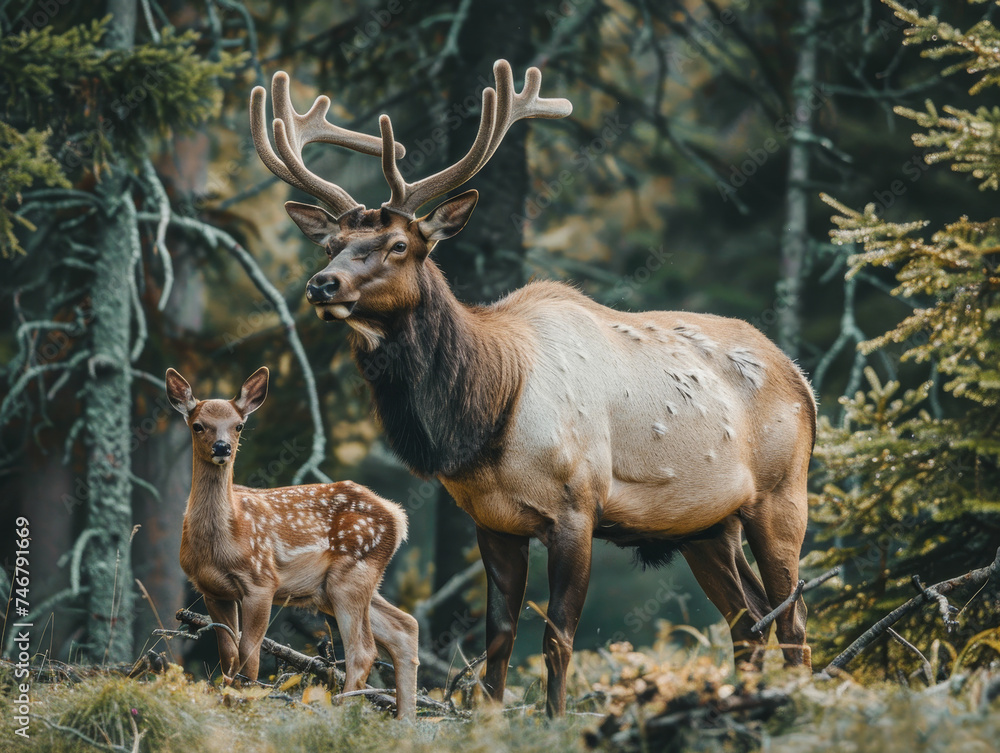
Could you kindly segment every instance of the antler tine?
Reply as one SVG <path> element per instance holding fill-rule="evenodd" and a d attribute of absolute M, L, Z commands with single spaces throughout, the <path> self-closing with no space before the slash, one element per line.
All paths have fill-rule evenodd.
<path fill-rule="evenodd" d="M 391 121 L 388 115 L 384 114 L 380 116 L 379 122 L 382 141 L 382 165 L 383 173 L 390 188 L 391 196 L 386 206 L 391 208 L 404 203 L 408 186 L 403 178 L 396 162 L 395 145 Z"/>
<path fill-rule="evenodd" d="M 487 163 L 497 149 L 510 126 L 518 120 L 529 118 L 562 118 L 572 113 L 572 105 L 568 100 L 560 98 L 540 98 L 541 74 L 538 68 L 532 67 L 526 71 L 524 87 L 520 93 L 514 94 L 513 75 L 509 62 L 499 59 L 494 65 L 496 88 L 488 87 L 483 91 L 483 111 L 477 138 L 469 152 L 460 162 L 434 175 L 412 184 L 404 184 L 393 161 L 391 179 L 383 155 L 383 169 L 393 192 L 391 200 L 382 206 L 412 215 L 422 204 L 468 181 Z M 483 145 L 488 125 L 491 134 Z M 383 129 L 383 144 L 387 134 Z"/>
<path fill-rule="evenodd" d="M 537 67 L 527 68 L 524 85 L 520 94 L 513 94 L 513 75 L 510 64 L 505 60 L 498 60 L 494 65 L 494 76 L 497 83 L 498 101 L 498 120 L 485 161 L 491 158 L 511 125 L 518 120 L 530 118 L 561 118 L 570 115 L 572 111 L 572 105 L 568 100 L 560 98 L 540 98 L 541 72 Z"/>
<path fill-rule="evenodd" d="M 382 156 L 382 142 L 380 138 L 348 130 L 335 125 L 325 119 L 331 104 L 327 96 L 319 96 L 307 112 L 300 114 L 292 106 L 289 88 L 289 77 L 284 71 L 277 71 L 272 78 L 272 96 L 275 119 L 272 124 L 275 143 L 279 156 L 274 153 L 266 133 L 264 109 L 267 92 L 261 87 L 255 87 L 251 94 L 251 133 L 259 155 L 270 171 L 286 182 L 306 192 L 329 205 L 338 217 L 360 205 L 343 188 L 316 175 L 307 169 L 301 156 L 304 146 L 313 142 L 329 143 L 374 156 Z M 406 150 L 399 144 L 394 144 L 393 151 L 402 155 Z"/>
<path fill-rule="evenodd" d="M 271 172 L 282 180 L 293 185 L 298 185 L 296 180 L 274 152 L 267 134 L 265 120 L 265 112 L 266 90 L 260 86 L 255 86 L 251 92 L 250 111 L 250 124 L 252 139 L 259 156 L 264 164 Z"/>
<path fill-rule="evenodd" d="M 420 206 L 469 180 L 483 165 L 491 142 L 496 120 L 497 99 L 495 90 L 490 86 L 483 90 L 483 105 L 478 133 L 473 145 L 465 156 L 452 166 L 412 184 L 404 183 L 394 159 L 389 163 L 383 156 L 383 171 L 392 191 L 392 197 L 382 207 L 412 216 Z M 387 131 L 383 129 L 383 143 L 387 132 L 391 134 L 391 123 Z"/>

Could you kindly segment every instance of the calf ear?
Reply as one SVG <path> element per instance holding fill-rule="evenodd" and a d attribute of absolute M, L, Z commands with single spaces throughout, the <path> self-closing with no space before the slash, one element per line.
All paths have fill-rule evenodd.
<path fill-rule="evenodd" d="M 181 374 L 172 368 L 167 368 L 165 379 L 168 399 L 172 406 L 186 418 L 188 417 L 198 402 L 193 396 L 191 386 Z"/>
<path fill-rule="evenodd" d="M 326 246 L 331 238 L 339 232 L 339 225 L 336 220 L 331 214 L 321 207 L 313 205 L 289 201 L 284 204 L 287 213 L 309 240 L 321 246 Z"/>
<path fill-rule="evenodd" d="M 261 367 L 246 380 L 238 397 L 234 399 L 233 403 L 243 416 L 249 415 L 260 407 L 266 398 L 269 373 L 268 367 Z"/>
<path fill-rule="evenodd" d="M 478 192 L 472 189 L 452 198 L 435 208 L 431 213 L 424 217 L 416 220 L 417 228 L 429 245 L 456 235 L 466 224 L 478 200 Z"/>

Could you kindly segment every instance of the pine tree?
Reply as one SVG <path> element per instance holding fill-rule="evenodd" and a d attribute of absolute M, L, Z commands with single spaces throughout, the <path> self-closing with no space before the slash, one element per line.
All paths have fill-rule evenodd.
<path fill-rule="evenodd" d="M 60 32 L 50 26 L 5 34 L 0 41 L 0 100 L 0 140 L 11 147 L 0 159 L 0 247 L 9 261 L 4 286 L 14 289 L 21 325 L 16 336 L 18 350 L 0 372 L 8 389 L 0 407 L 0 428 L 20 430 L 22 440 L 48 421 L 47 406 L 67 384 L 79 387 L 82 409 L 69 432 L 66 455 L 70 458 L 77 439 L 82 439 L 86 466 L 78 501 L 86 506 L 85 525 L 69 558 L 72 588 L 60 596 L 85 602 L 87 619 L 83 648 L 92 661 L 133 661 L 133 582 L 131 574 L 132 488 L 137 480 L 131 469 L 134 363 L 144 349 L 148 333 L 138 291 L 143 275 L 137 201 L 159 205 L 164 192 L 147 158 L 158 136 L 196 126 L 217 110 L 221 97 L 218 80 L 229 76 L 242 58 L 226 54 L 213 62 L 196 53 L 196 34 L 179 34 L 169 27 L 145 43 L 133 44 L 135 15 L 122 12 L 129 3 L 117 3 L 115 16 L 76 25 Z M 51 355 L 37 348 L 54 331 L 64 336 L 66 347 Z M 0 465 L 15 465 L 27 442 L 4 456 Z"/>
<path fill-rule="evenodd" d="M 849 258 L 848 279 L 871 267 L 891 268 L 897 282 L 891 294 L 914 308 L 910 315 L 882 335 L 859 345 L 863 354 L 877 354 L 903 366 L 897 379 L 883 379 L 871 365 L 864 370 L 869 390 L 842 397 L 843 422 L 822 421 L 816 450 L 823 490 L 815 499 L 814 525 L 833 546 L 806 559 L 817 566 L 843 565 L 846 583 L 813 611 L 812 635 L 822 653 L 840 649 L 887 612 L 915 595 L 912 575 L 928 584 L 991 563 L 1000 539 L 1000 218 L 976 222 L 964 217 L 925 237 L 926 221 L 887 222 L 871 203 L 860 213 L 825 195 L 823 199 L 838 212 L 831 235 L 835 244 L 864 248 Z M 961 109 L 927 103 L 924 113 L 898 106 L 894 111 L 927 130 L 912 137 L 915 145 L 933 150 L 924 155 L 928 164 L 947 161 L 955 171 L 972 174 L 982 190 L 997 190 L 1000 171 L 1000 108 Z M 927 58 L 962 57 L 943 73 L 963 72 L 979 76 L 969 93 L 976 95 L 1000 83 L 1000 33 L 985 19 L 963 33 L 932 16 L 923 17 L 891 0 L 883 0 L 907 23 L 905 44 L 932 44 L 921 53 Z M 946 635 L 939 612 L 929 609 L 895 628 L 928 653 L 932 646 L 961 645 L 979 630 L 997 627 L 997 591 L 995 583 L 969 599 L 959 615 L 959 634 Z M 883 642 L 882 668 L 914 661 L 910 652 Z M 918 369 L 927 377 L 907 390 L 902 383 Z"/>

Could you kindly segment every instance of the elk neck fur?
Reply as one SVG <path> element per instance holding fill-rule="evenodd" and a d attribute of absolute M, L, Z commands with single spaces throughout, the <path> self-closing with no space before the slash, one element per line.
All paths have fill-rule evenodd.
<path fill-rule="evenodd" d="M 533 359 L 529 333 L 521 323 L 505 316 L 494 307 L 467 306 L 456 299 L 439 268 L 427 258 L 418 273 L 419 303 L 396 316 L 390 325 L 380 325 L 381 334 L 374 349 L 355 331 L 353 339 L 355 358 L 362 374 L 372 388 L 376 411 L 386 430 L 391 447 L 414 472 L 425 477 L 461 475 L 473 465 L 499 457 L 510 417 L 517 409 L 518 400 Z"/>

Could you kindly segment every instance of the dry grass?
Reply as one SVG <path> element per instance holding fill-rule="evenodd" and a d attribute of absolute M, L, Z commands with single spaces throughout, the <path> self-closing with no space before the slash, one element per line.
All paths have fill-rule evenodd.
<path fill-rule="evenodd" d="M 579 652 L 569 690 L 576 699 L 575 714 L 558 721 L 547 720 L 542 711 L 541 660 L 533 660 L 514 674 L 514 694 L 523 699 L 504 710 L 481 706 L 467 718 L 422 718 L 413 723 L 397 722 L 359 698 L 334 706 L 320 689 L 306 690 L 301 682 L 277 695 L 266 689 L 236 691 L 187 677 L 178 667 L 141 681 L 105 676 L 76 683 L 34 683 L 31 739 L 15 736 L 11 707 L 12 684 L 9 669 L 0 671 L 5 712 L 0 717 L 0 736 L 5 751 L 43 751 L 54 753 L 103 750 L 150 751 L 157 753 L 293 753 L 311 751 L 475 752 L 536 751 L 547 753 L 588 750 L 587 741 L 603 750 L 646 750 L 646 722 L 666 710 L 766 688 L 789 695 L 790 702 L 766 718 L 717 717 L 688 726 L 660 750 L 741 751 L 760 749 L 801 752 L 816 751 L 899 753 L 949 751 L 996 751 L 1000 736 L 1000 670 L 963 673 L 930 688 L 858 682 L 847 676 L 822 680 L 807 673 L 787 672 L 769 666 L 762 676 L 738 678 L 731 673 L 723 651 L 705 641 L 685 650 L 663 640 L 640 652 L 623 643 L 601 652 Z M 610 716 L 620 734 L 614 743 L 600 730 Z M 142 736 L 135 748 L 136 731 Z"/>

